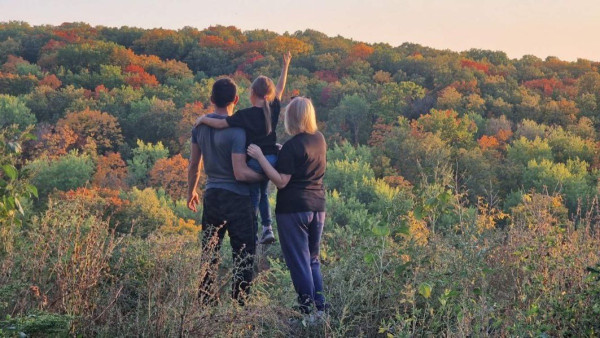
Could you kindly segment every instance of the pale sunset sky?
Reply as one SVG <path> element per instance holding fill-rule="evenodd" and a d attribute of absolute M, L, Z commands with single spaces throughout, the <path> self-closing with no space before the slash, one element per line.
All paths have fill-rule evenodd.
<path fill-rule="evenodd" d="M 48 24 L 56 25 L 66 22 L 86 22 L 92 25 L 117 26 L 133 26 L 147 28 L 161 27 L 175 29 L 190 26 L 202 29 L 212 25 L 233 25 L 243 30 L 266 29 L 280 33 L 293 32 L 310 28 L 332 36 L 338 35 L 364 42 L 385 42 L 395 46 L 407 41 L 435 48 L 459 51 L 476 48 L 506 51 L 510 58 L 519 58 L 525 54 L 532 54 L 542 58 L 553 56 L 572 61 L 581 58 L 600 61 L 600 0 L 594 0 L 341 0 L 300 0 L 296 1 L 250 0 L 87 0 L 0 0 L 0 21 L 21 20 L 33 25 Z"/>

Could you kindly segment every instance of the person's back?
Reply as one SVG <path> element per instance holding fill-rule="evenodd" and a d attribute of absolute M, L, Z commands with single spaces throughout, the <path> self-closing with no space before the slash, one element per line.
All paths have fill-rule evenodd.
<path fill-rule="evenodd" d="M 199 125 L 193 131 L 192 141 L 198 144 L 203 155 L 203 160 L 204 168 L 207 179 L 205 189 L 218 188 L 225 189 L 241 195 L 249 195 L 249 190 L 248 185 L 237 181 L 234 175 L 233 167 L 231 157 L 232 153 L 245 153 L 245 148 L 240 146 L 245 144 L 245 142 L 238 142 L 245 137 L 243 129 L 239 128 L 216 129 L 203 125 Z M 226 117 L 215 113 L 207 115 L 210 117 L 222 119 Z"/>
<path fill-rule="evenodd" d="M 223 130 L 217 130 L 204 125 L 193 129 L 188 174 L 188 208 L 196 213 L 200 197 L 196 190 L 200 177 L 200 167 L 203 162 L 207 179 L 202 200 L 202 249 L 211 261 L 211 266 L 202 277 L 199 293 L 200 301 L 205 304 L 213 303 L 218 298 L 219 288 L 213 284 L 219 270 L 218 265 L 220 261 L 218 252 L 226 231 L 229 236 L 234 261 L 232 296 L 242 304 L 244 303 L 244 295 L 248 293 L 253 276 L 252 268 L 255 251 L 255 223 L 252 204 L 250 198 L 248 185 L 238 181 L 253 182 L 264 180 L 264 177 L 250 169 L 246 163 L 245 131 L 236 127 Z M 214 82 L 211 94 L 211 101 L 215 107 L 212 117 L 223 119 L 231 115 L 238 100 L 236 84 L 229 78 L 222 78 Z"/>

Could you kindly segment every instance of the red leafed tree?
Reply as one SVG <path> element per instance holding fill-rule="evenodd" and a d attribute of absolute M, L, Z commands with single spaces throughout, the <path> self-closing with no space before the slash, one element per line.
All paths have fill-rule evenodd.
<path fill-rule="evenodd" d="M 544 93 L 544 95 L 548 96 L 552 95 L 555 90 L 563 89 L 564 85 L 561 81 L 555 78 L 549 79 L 539 79 L 527 81 L 523 83 L 523 86 L 540 90 Z"/>
<path fill-rule="evenodd" d="M 94 110 L 87 109 L 83 111 L 68 114 L 57 122 L 57 126 L 62 127 L 68 127 L 74 131 L 78 136 L 77 143 L 80 147 L 87 143 L 88 138 L 93 139 L 101 153 L 108 150 L 114 149 L 123 142 L 123 138 L 119 124 L 116 118 L 109 114 Z"/>
<path fill-rule="evenodd" d="M 32 158 L 37 157 L 57 158 L 66 154 L 71 150 L 74 149 L 78 138 L 77 134 L 68 126 L 54 126 L 47 124 L 40 124 L 36 130 L 36 140 L 31 142 L 29 146 L 30 148 L 27 153 L 31 154 Z"/>
<path fill-rule="evenodd" d="M 136 65 L 131 64 L 125 68 L 126 77 L 125 82 L 136 89 L 145 86 L 151 86 L 149 87 L 160 85 L 156 77 L 146 72 L 143 67 Z"/>
<path fill-rule="evenodd" d="M 62 83 L 54 74 L 50 74 L 43 78 L 38 84 L 40 86 L 44 85 L 50 87 L 55 90 L 59 88 L 62 84 Z"/>
<path fill-rule="evenodd" d="M 498 148 L 500 144 L 498 140 L 493 136 L 483 135 L 478 141 L 479 146 L 484 150 L 489 149 L 496 149 Z"/>
<path fill-rule="evenodd" d="M 353 45 L 350 52 L 349 57 L 355 59 L 363 59 L 363 60 L 370 56 L 374 51 L 374 48 L 367 45 L 363 43 L 360 43 Z"/>
<path fill-rule="evenodd" d="M 167 159 L 159 159 L 149 173 L 149 183 L 151 186 L 164 188 L 167 194 L 176 200 L 186 197 L 187 191 L 187 177 L 186 173 L 189 165 L 189 161 L 181 156 L 181 154 L 179 154 Z M 202 181 L 205 181 L 202 176 Z"/>
<path fill-rule="evenodd" d="M 479 62 L 467 59 L 463 59 L 462 61 L 461 59 L 461 66 L 464 68 L 469 68 L 481 71 L 485 73 L 485 74 L 489 74 L 489 66 L 490 65 Z"/>
<path fill-rule="evenodd" d="M 109 152 L 107 154 L 98 158 L 97 163 L 96 172 L 93 178 L 93 184 L 101 188 L 124 189 L 127 187 L 126 181 L 128 172 L 126 163 L 123 161 L 119 153 Z"/>

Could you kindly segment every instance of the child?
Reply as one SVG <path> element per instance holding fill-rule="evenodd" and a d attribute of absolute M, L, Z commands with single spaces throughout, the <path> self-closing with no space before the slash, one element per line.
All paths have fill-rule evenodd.
<path fill-rule="evenodd" d="M 283 57 L 283 66 L 281 74 L 276 87 L 271 79 L 265 76 L 258 76 L 251 85 L 250 100 L 253 106 L 249 108 L 239 110 L 233 115 L 224 119 L 216 119 L 203 116 L 197 120 L 196 124 L 203 123 L 211 127 L 219 129 L 231 127 L 243 128 L 246 133 L 246 145 L 255 144 L 259 146 L 269 162 L 274 166 L 276 162 L 278 149 L 276 142 L 276 134 L 275 130 L 278 122 L 280 111 L 280 101 L 285 87 L 289 65 L 292 53 L 288 52 Z M 272 229 L 272 223 L 267 191 L 268 180 L 251 185 L 250 194 L 253 205 L 260 213 L 263 231 L 259 244 L 272 244 L 275 240 Z M 249 159 L 248 166 L 257 172 L 262 174 L 263 170 L 255 159 Z"/>

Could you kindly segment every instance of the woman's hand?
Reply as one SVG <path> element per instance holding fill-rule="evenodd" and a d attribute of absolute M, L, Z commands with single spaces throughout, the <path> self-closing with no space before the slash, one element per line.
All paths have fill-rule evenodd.
<path fill-rule="evenodd" d="M 250 144 L 247 149 L 247 154 L 251 157 L 257 160 L 262 157 L 264 157 L 263 153 L 259 146 L 258 146 L 254 144 Z"/>

